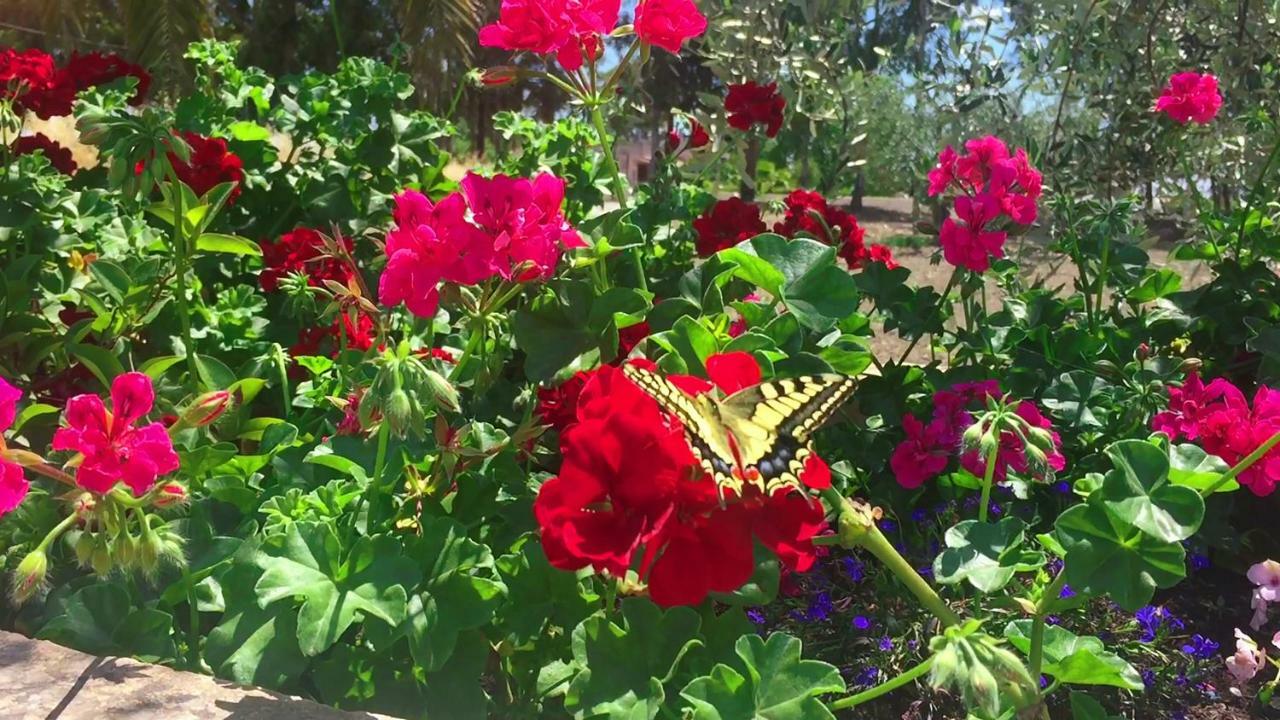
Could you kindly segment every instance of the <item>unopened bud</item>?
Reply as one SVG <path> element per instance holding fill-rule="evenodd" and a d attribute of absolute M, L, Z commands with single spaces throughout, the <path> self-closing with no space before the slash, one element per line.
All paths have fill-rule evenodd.
<path fill-rule="evenodd" d="M 0 454 L 0 458 L 15 463 L 24 467 L 32 467 L 41 465 L 45 462 L 43 458 L 35 453 L 29 451 L 16 448 L 5 448 Z"/>
<path fill-rule="evenodd" d="M 1151 355 L 1151 351 L 1150 346 L 1144 342 L 1139 344 L 1139 345 L 1135 351 L 1134 356 L 1135 360 L 1141 362 L 1147 360 Z"/>
<path fill-rule="evenodd" d="M 231 394 L 224 390 L 204 393 L 182 412 L 177 422 L 171 427 L 171 431 L 193 427 L 203 427 L 211 424 L 219 418 L 232 404 Z"/>
<path fill-rule="evenodd" d="M 38 549 L 25 556 L 16 569 L 11 588 L 11 596 L 15 603 L 21 604 L 37 593 L 43 585 L 47 576 L 48 564 L 48 559 L 44 549 Z"/>
<path fill-rule="evenodd" d="M 993 453 L 997 452 L 999 445 L 999 441 L 995 432 L 989 430 L 981 435 L 978 447 L 979 453 L 985 462 L 988 457 Z"/>
<path fill-rule="evenodd" d="M 520 72 L 518 68 L 510 66 L 498 66 L 484 69 L 480 74 L 478 80 L 480 85 L 484 86 L 495 87 L 506 85 L 515 81 L 519 76 Z"/>
<path fill-rule="evenodd" d="M 412 416 L 412 402 L 407 392 L 402 389 L 396 389 L 389 395 L 384 409 L 386 417 L 392 428 L 399 431 L 407 426 Z"/>
<path fill-rule="evenodd" d="M 1048 476 L 1052 474 L 1052 470 L 1048 465 L 1046 453 L 1035 445 L 1029 444 L 1025 449 L 1025 453 L 1028 465 L 1034 475 L 1041 476 Z"/>
<path fill-rule="evenodd" d="M 171 482 L 162 485 L 155 495 L 154 504 L 156 508 L 167 508 L 184 505 L 188 502 L 189 498 L 186 488 L 181 483 Z"/>
<path fill-rule="evenodd" d="M 966 429 L 962 436 L 962 449 L 966 451 L 973 450 L 978 446 L 983 435 L 983 424 L 980 422 L 975 422 Z"/>
<path fill-rule="evenodd" d="M 94 536 L 90 533 L 86 532 L 78 532 L 72 542 L 73 547 L 77 562 L 80 567 L 89 567 L 91 563 L 96 544 Z"/>
<path fill-rule="evenodd" d="M 96 543 L 93 552 L 90 563 L 95 574 L 101 577 L 105 577 L 111 573 L 113 565 L 110 548 L 106 543 Z"/>
<path fill-rule="evenodd" d="M 1026 434 L 1030 443 L 1041 450 L 1047 453 L 1054 449 L 1054 441 L 1052 432 L 1044 428 L 1032 426 L 1026 429 Z"/>
<path fill-rule="evenodd" d="M 426 373 L 427 383 L 433 397 L 438 404 L 451 412 L 457 413 L 460 409 L 458 392 L 446 378 L 434 370 L 427 368 Z"/>

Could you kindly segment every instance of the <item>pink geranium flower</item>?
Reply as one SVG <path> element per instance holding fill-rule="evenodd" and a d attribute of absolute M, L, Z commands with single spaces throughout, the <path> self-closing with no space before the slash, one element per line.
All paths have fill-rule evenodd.
<path fill-rule="evenodd" d="M 1259 648 L 1255 641 L 1237 628 L 1235 632 L 1236 642 L 1236 652 L 1226 660 L 1226 665 L 1236 684 L 1243 685 L 1253 678 L 1262 668 L 1265 664 L 1265 650 Z"/>
<path fill-rule="evenodd" d="M 992 257 L 1003 258 L 1003 245 L 1007 237 L 1005 232 L 988 230 L 986 226 L 1002 213 L 1000 202 L 996 196 L 984 193 L 973 197 L 963 196 L 956 198 L 955 210 L 963 225 L 950 217 L 944 221 L 939 237 L 945 259 L 953 265 L 981 272 L 988 270 Z"/>
<path fill-rule="evenodd" d="M 928 172 L 928 188 L 927 192 L 930 197 L 938 195 L 946 191 L 955 179 L 956 162 L 959 156 L 951 145 L 947 145 L 938 155 L 938 164 Z"/>
<path fill-rule="evenodd" d="M 29 490 L 29 483 L 25 478 L 23 469 L 20 465 L 0 458 L 0 517 L 14 510 L 26 496 Z M 22 396 L 22 392 L 0 377 L 0 434 L 6 431 L 12 426 L 16 416 L 16 406 Z M 5 448 L 4 440 L 0 437 L 0 451 Z"/>
<path fill-rule="evenodd" d="M 952 448 L 948 443 L 947 432 L 943 424 L 935 420 L 926 425 L 910 414 L 903 417 L 903 428 L 908 438 L 897 445 L 890 458 L 890 467 L 898 483 L 908 489 L 918 488 L 926 481 L 941 473 L 948 463 Z"/>
<path fill-rule="evenodd" d="M 1248 579 L 1258 587 L 1259 596 L 1268 602 L 1280 602 L 1280 563 L 1273 560 L 1266 560 L 1250 567 L 1247 573 Z"/>
<path fill-rule="evenodd" d="M 469 172 L 461 184 L 461 192 L 451 193 L 436 204 L 419 192 L 408 190 L 396 196 L 393 215 L 396 225 L 388 234 L 386 248 L 388 261 L 379 282 L 379 301 L 388 307 L 404 303 L 415 316 L 433 317 L 438 305 L 438 287 L 441 281 L 470 286 L 494 277 L 523 282 L 550 278 L 564 249 L 584 247 L 584 241 L 563 216 L 564 181 L 546 172 L 531 180 L 498 175 L 487 179 Z"/>
<path fill-rule="evenodd" d="M 707 30 L 707 21 L 692 0 L 644 0 L 637 6 L 634 27 L 637 37 L 644 42 L 664 49 L 673 54 L 678 54 L 684 41 L 701 35 Z"/>
<path fill-rule="evenodd" d="M 60 428 L 53 437 L 52 449 L 79 452 L 84 456 L 75 473 L 76 483 L 92 492 L 107 493 L 120 481 L 129 486 L 135 496 L 142 496 L 153 487 L 158 477 L 179 469 L 179 459 L 163 424 L 155 422 L 139 427 L 134 425 L 153 409 L 154 393 L 151 379 L 145 374 L 130 371 L 116 378 L 111 387 L 112 408 L 109 413 L 99 396 L 86 394 L 74 396 L 68 401 L 65 412 L 66 427 Z"/>
<path fill-rule="evenodd" d="M 1184 124 L 1193 121 L 1199 124 L 1208 124 L 1217 114 L 1222 106 L 1223 100 L 1218 88 L 1217 78 L 1211 74 L 1202 74 L 1194 72 L 1181 72 L 1172 75 L 1156 101 L 1155 111 L 1164 113 L 1177 123 Z"/>

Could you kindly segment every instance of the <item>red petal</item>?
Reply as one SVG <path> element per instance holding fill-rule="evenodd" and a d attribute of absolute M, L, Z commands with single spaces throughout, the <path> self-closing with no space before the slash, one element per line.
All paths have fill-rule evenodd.
<path fill-rule="evenodd" d="M 707 373 L 713 383 L 728 395 L 739 390 L 759 384 L 762 378 L 761 370 L 756 360 L 748 352 L 737 351 L 712 355 L 706 361 Z"/>

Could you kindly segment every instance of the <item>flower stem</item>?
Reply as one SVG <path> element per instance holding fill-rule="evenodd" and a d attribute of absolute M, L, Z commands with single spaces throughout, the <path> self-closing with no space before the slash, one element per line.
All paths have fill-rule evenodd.
<path fill-rule="evenodd" d="M 945 303 L 961 272 L 961 268 L 958 265 L 954 270 L 940 296 L 937 304 L 933 309 L 930 315 L 935 315 L 940 311 L 943 304 Z M 913 339 L 898 359 L 896 364 L 901 365 L 907 358 L 918 343 L 924 336 L 926 332 L 922 332 Z"/>
<path fill-rule="evenodd" d="M 836 511 L 840 544 L 848 549 L 858 545 L 869 551 L 900 579 L 924 606 L 938 618 L 944 626 L 958 625 L 961 621 L 959 617 L 893 546 L 875 525 L 873 514 L 867 506 L 857 507 L 832 487 L 822 491 L 823 496 Z"/>
<path fill-rule="evenodd" d="M 625 210 L 628 206 L 626 183 L 617 164 L 602 112 L 599 100 L 591 105 L 590 115 L 597 134 L 602 153 L 606 171 L 611 175 L 612 192 L 620 207 Z M 637 288 L 646 292 L 648 287 L 639 248 L 631 248 L 624 252 L 632 267 Z"/>
<path fill-rule="evenodd" d="M 1241 216 L 1236 233 L 1235 248 L 1237 259 L 1243 244 L 1243 238 L 1249 212 L 1254 201 L 1260 192 L 1264 182 L 1276 157 L 1280 152 L 1280 133 L 1278 133 L 1276 141 L 1265 161 L 1263 167 L 1253 185 L 1242 209 Z"/>
<path fill-rule="evenodd" d="M 191 382 L 195 383 L 200 380 L 195 359 L 186 282 L 189 254 L 183 229 L 184 219 L 183 199 L 184 195 L 184 186 L 177 176 L 171 162 L 166 162 L 166 174 L 170 182 L 171 200 L 174 210 L 172 241 L 175 258 L 176 287 L 175 291 L 183 343 Z"/>
<path fill-rule="evenodd" d="M 35 552 L 46 552 L 51 544 L 76 522 L 79 516 L 77 512 L 73 512 L 57 524 L 45 537 L 44 537 L 36 548 Z"/>
<path fill-rule="evenodd" d="M 982 490 L 978 512 L 978 518 L 980 522 L 987 522 L 990 497 L 992 489 L 995 469 L 999 450 L 999 443 L 998 438 L 996 443 L 988 454 L 984 473 Z"/>
<path fill-rule="evenodd" d="M 931 669 L 934 658 L 931 656 L 916 666 L 893 678 L 883 683 L 851 696 L 845 697 L 828 704 L 827 709 L 834 711 L 851 708 L 875 699 L 906 685 L 922 676 Z"/>
<path fill-rule="evenodd" d="M 1065 572 L 1060 571 L 1055 578 L 1044 591 L 1036 605 L 1030 637 L 1029 658 L 1029 671 L 1033 679 L 1038 679 L 1041 674 L 1043 659 L 1044 636 L 1046 624 L 1044 619 L 1058 600 L 1063 588 L 1066 584 Z"/>
<path fill-rule="evenodd" d="M 76 483 L 74 477 L 63 471 L 46 463 L 27 466 L 24 468 L 39 474 L 70 486 L 75 487 Z"/>
<path fill-rule="evenodd" d="M 1280 442 L 1280 430 L 1270 437 L 1261 445 L 1229 470 L 1215 483 L 1201 491 L 1202 497 L 1208 497 L 1253 465 Z"/>

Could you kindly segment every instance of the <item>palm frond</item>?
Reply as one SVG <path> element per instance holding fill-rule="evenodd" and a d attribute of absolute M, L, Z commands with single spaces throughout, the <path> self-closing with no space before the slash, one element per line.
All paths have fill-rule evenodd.
<path fill-rule="evenodd" d="M 399 10 L 402 39 L 410 48 L 410 63 L 416 86 L 425 106 L 438 109 L 448 104 L 456 87 L 473 62 L 484 3 L 479 0 L 401 0 Z"/>
<path fill-rule="evenodd" d="M 120 0 L 125 24 L 125 39 L 129 54 L 134 60 L 150 70 L 162 86 L 171 91 L 183 87 L 188 80 L 187 67 L 182 57 L 191 42 L 212 35 L 211 10 L 206 0 Z"/>

